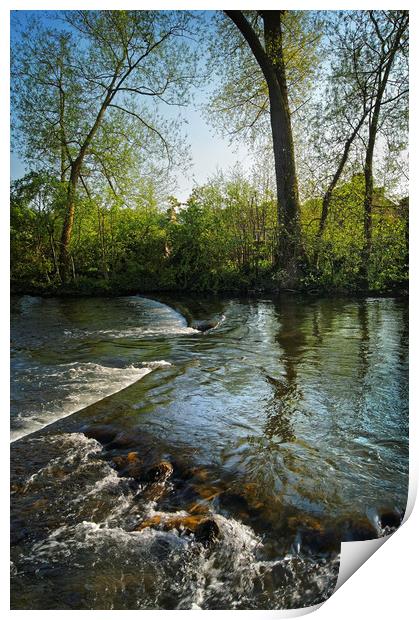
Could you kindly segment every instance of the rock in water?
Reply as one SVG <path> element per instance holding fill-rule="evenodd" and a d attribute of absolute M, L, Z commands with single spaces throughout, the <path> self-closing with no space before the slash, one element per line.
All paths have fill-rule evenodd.
<path fill-rule="evenodd" d="M 219 324 L 223 322 L 225 318 L 223 314 L 220 319 L 218 319 L 196 320 L 192 322 L 192 327 L 197 330 L 201 332 L 205 332 L 215 328 L 219 326 Z"/>
<path fill-rule="evenodd" d="M 137 532 L 149 527 L 160 529 L 167 531 L 175 529 L 179 531 L 180 534 L 185 533 L 189 535 L 194 533 L 196 541 L 207 547 L 215 543 L 220 536 L 220 529 L 214 518 L 203 518 L 202 515 L 174 516 L 169 518 L 159 515 L 155 515 L 139 523 L 135 528 Z"/>
<path fill-rule="evenodd" d="M 178 516 L 169 517 L 165 516 L 157 515 L 141 522 L 137 525 L 136 530 L 139 531 L 147 527 L 157 527 L 166 531 L 176 529 L 180 532 L 185 532 L 188 534 L 195 533 L 199 524 L 203 521 L 202 516 L 198 515 L 191 515 L 178 517 Z"/>
<path fill-rule="evenodd" d="M 137 451 L 132 451 L 125 455 L 117 455 L 111 458 L 113 464 L 118 471 L 120 476 L 130 477 L 136 480 L 140 480 L 142 475 L 142 462 Z"/>
<path fill-rule="evenodd" d="M 104 424 L 98 424 L 96 425 L 91 425 L 87 426 L 82 429 L 83 432 L 86 437 L 94 439 L 105 445 L 111 442 L 119 432 L 118 429 L 110 425 Z"/>
<path fill-rule="evenodd" d="M 167 480 L 171 476 L 173 472 L 173 467 L 171 463 L 167 461 L 162 461 L 149 469 L 146 473 L 145 477 L 146 481 L 151 482 L 163 482 Z"/>
<path fill-rule="evenodd" d="M 206 547 L 216 542 L 220 535 L 220 529 L 217 523 L 214 519 L 207 519 L 200 522 L 196 528 L 195 533 L 195 539 Z"/>
<path fill-rule="evenodd" d="M 384 510 L 381 512 L 380 519 L 381 527 L 397 528 L 400 526 L 403 519 L 403 515 L 397 510 Z"/>
<path fill-rule="evenodd" d="M 327 527 L 329 528 L 313 529 L 306 528 L 299 532 L 302 548 L 309 549 L 312 553 L 319 554 L 329 554 L 333 552 L 338 553 L 341 545 L 341 539 L 337 532 L 333 528 Z"/>
<path fill-rule="evenodd" d="M 371 540 L 377 538 L 379 534 L 375 525 L 374 525 L 365 517 L 351 517 L 339 523 L 341 534 L 341 540 L 345 542 Z"/>
<path fill-rule="evenodd" d="M 226 491 L 221 493 L 219 497 L 219 504 L 222 510 L 226 511 L 230 514 L 242 518 L 248 515 L 249 507 L 248 503 L 245 497 L 237 493 Z"/>
<path fill-rule="evenodd" d="M 201 320 L 193 322 L 192 327 L 197 330 L 203 332 L 207 331 L 216 327 L 217 323 L 217 321 L 204 320 Z"/>
<path fill-rule="evenodd" d="M 129 431 L 122 431 L 117 434 L 111 441 L 107 447 L 110 449 L 124 449 L 135 448 L 141 445 L 143 438 L 143 434 L 139 431 L 134 429 Z"/>

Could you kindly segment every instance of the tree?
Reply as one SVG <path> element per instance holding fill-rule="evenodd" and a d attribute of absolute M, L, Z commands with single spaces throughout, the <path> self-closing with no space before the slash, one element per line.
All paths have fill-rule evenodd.
<path fill-rule="evenodd" d="M 359 97 L 359 81 L 351 79 L 355 66 L 358 62 L 360 39 L 354 30 L 347 25 L 345 14 L 328 13 L 328 17 L 324 21 L 325 32 L 327 33 L 327 44 L 324 48 L 325 56 L 325 88 L 320 89 L 321 93 L 312 109 L 311 118 L 305 118 L 308 126 L 315 129 L 311 132 L 314 144 L 314 148 L 308 150 L 308 157 L 312 159 L 310 170 L 313 178 L 313 165 L 322 170 L 323 178 L 321 184 L 323 193 L 319 223 L 314 245 L 313 266 L 318 269 L 319 255 L 333 194 L 339 183 L 349 159 L 351 150 L 355 141 L 358 137 L 370 111 L 367 100 Z M 312 160 L 318 159 L 317 155 L 321 156 L 321 163 Z"/>
<path fill-rule="evenodd" d="M 371 89 L 365 88 L 364 95 L 368 102 L 369 111 L 368 124 L 368 136 L 364 166 L 365 189 L 364 212 L 364 241 L 361 279 L 364 285 L 368 287 L 368 274 L 372 245 L 372 216 L 374 185 L 373 164 L 374 154 L 382 109 L 384 105 L 398 99 L 407 93 L 407 86 L 403 76 L 401 84 L 396 82 L 396 88 L 389 82 L 392 70 L 398 53 L 406 53 L 408 20 L 408 11 L 368 11 L 368 24 L 370 32 L 374 35 L 372 49 L 367 51 L 367 59 L 375 61 L 370 70 Z"/>
<path fill-rule="evenodd" d="M 407 65 L 403 60 L 406 50 L 407 12 L 353 11 L 329 15 L 328 24 L 327 86 L 313 111 L 310 127 L 316 127 L 313 137 L 314 146 L 307 151 L 311 162 L 311 177 L 314 165 L 322 173 L 323 196 L 312 264 L 317 268 L 321 243 L 325 230 L 333 195 L 348 165 L 352 149 L 358 144 L 358 153 L 363 161 L 355 161 L 356 168 L 364 168 L 365 184 L 364 235 L 365 239 L 361 269 L 361 276 L 366 286 L 369 257 L 371 252 L 373 192 L 372 172 L 375 146 L 379 132 L 385 130 L 393 136 L 397 135 L 398 147 L 393 146 L 391 157 L 395 159 L 404 146 L 402 136 L 407 100 Z M 320 154 L 321 161 L 314 163 Z"/>
<path fill-rule="evenodd" d="M 280 236 L 279 261 L 286 274 L 285 283 L 291 284 L 297 279 L 299 265 L 303 252 L 301 241 L 299 196 L 290 108 L 289 104 L 288 85 L 284 56 L 283 33 L 284 11 L 259 11 L 258 16 L 262 19 L 263 29 L 260 33 L 254 24 L 253 26 L 242 11 L 225 11 L 226 15 L 232 20 L 245 39 L 264 76 L 268 93 L 270 120 L 275 168 L 278 209 L 278 219 L 280 226 Z"/>
<path fill-rule="evenodd" d="M 252 148 L 261 146 L 265 150 L 272 150 L 268 88 L 263 74 L 245 39 L 232 21 L 220 12 L 214 15 L 215 36 L 209 41 L 209 69 L 216 78 L 212 82 L 213 86 L 206 110 L 214 126 L 232 139 L 247 140 Z M 304 11 L 286 11 L 283 15 L 283 45 L 284 63 L 287 76 L 290 111 L 292 120 L 296 118 L 312 95 L 313 81 L 319 61 L 318 49 L 321 38 L 321 25 L 314 12 Z M 263 23 L 258 11 L 243 11 L 260 38 L 263 38 Z M 271 156 L 273 170 L 273 157 Z"/>
<path fill-rule="evenodd" d="M 146 146 L 154 145 L 160 158 L 164 157 L 169 164 L 174 160 L 174 136 L 167 137 L 168 124 L 163 122 L 157 112 L 141 103 L 149 98 L 170 105 L 183 105 L 187 100 L 187 90 L 193 78 L 194 54 L 179 39 L 188 32 L 189 16 L 187 12 L 123 11 L 76 11 L 65 13 L 61 29 L 47 27 L 42 21 L 32 25 L 16 49 L 12 72 L 15 88 L 16 129 L 23 144 L 27 160 L 43 159 L 60 170 L 61 179 L 67 181 L 67 197 L 60 246 L 60 273 L 64 282 L 69 276 L 69 250 L 80 181 L 87 188 L 87 177 L 100 171 L 112 188 L 112 176 L 120 173 L 120 149 L 142 155 L 138 162 L 146 160 Z M 112 158 L 103 148 L 103 141 L 111 142 L 116 149 Z"/>
<path fill-rule="evenodd" d="M 49 284 L 59 276 L 58 255 L 57 251 L 59 231 L 62 224 L 63 208 L 66 190 L 66 186 L 46 172 L 31 172 L 21 179 L 13 182 L 11 186 L 11 271 L 13 280 L 28 280 L 36 281 L 40 279 Z"/>

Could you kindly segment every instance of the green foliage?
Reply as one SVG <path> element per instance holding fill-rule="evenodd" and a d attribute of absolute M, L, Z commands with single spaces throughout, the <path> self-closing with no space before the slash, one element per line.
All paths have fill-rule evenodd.
<path fill-rule="evenodd" d="M 209 291 L 262 289 L 270 291 L 278 289 L 288 266 L 275 264 L 282 243 L 275 192 L 267 179 L 271 162 L 257 160 L 259 181 L 239 173 L 216 177 L 194 191 L 185 206 L 166 196 L 171 186 L 171 163 L 188 163 L 178 120 L 170 113 L 166 119 L 159 112 L 167 105 L 187 105 L 189 88 L 201 68 L 196 51 L 203 42 L 191 43 L 197 15 L 179 11 L 69 11 L 57 19 L 31 17 L 26 32 L 19 31 L 12 48 L 12 122 L 18 151 L 32 172 L 11 186 L 11 276 L 14 289 L 104 294 L 128 291 L 181 290 Z M 301 161 L 299 175 L 305 201 L 300 205 L 304 262 L 299 287 L 309 289 L 358 291 L 363 265 L 368 264 L 368 289 L 382 292 L 407 287 L 408 204 L 393 197 L 402 191 L 407 125 L 408 39 L 405 33 L 385 92 L 379 125 L 381 155 L 374 154 L 374 179 L 375 187 L 372 208 L 372 245 L 369 260 L 365 260 L 365 175 L 352 173 L 365 169 L 365 147 L 369 132 L 368 113 L 376 92 L 377 59 L 383 43 L 377 33 L 377 24 L 390 30 L 399 12 L 354 11 L 341 13 L 286 11 L 282 18 L 284 59 L 292 111 L 292 124 Z M 259 66 L 236 26 L 220 13 L 211 32 L 211 48 L 218 79 L 208 114 L 232 134 L 246 134 L 257 144 L 270 134 L 268 90 Z M 64 288 L 60 281 L 59 257 L 66 245 L 72 281 Z M 260 12 L 244 12 L 261 43 L 266 46 Z M 331 200 L 324 228 L 319 235 L 322 198 L 330 187 Z M 349 149 L 339 170 L 345 143 Z M 358 124 L 352 143 L 347 141 Z M 326 36 L 329 45 L 320 47 Z"/>
<path fill-rule="evenodd" d="M 169 208 L 160 208 L 151 188 L 140 195 L 134 205 L 127 207 L 109 191 L 99 199 L 79 197 L 71 246 L 73 281 L 69 289 L 83 294 L 105 294 L 135 291 L 170 290 L 209 291 L 261 289 L 275 291 L 281 276 L 274 264 L 274 251 L 277 243 L 276 204 L 271 191 L 261 189 L 242 175 L 237 173 L 226 179 L 221 176 L 194 190 L 186 206 L 180 206 L 175 199 L 169 199 Z M 343 183 L 333 194 L 329 216 L 320 247 L 316 246 L 321 200 L 316 198 L 306 201 L 302 208 L 303 239 L 308 262 L 300 284 L 303 289 L 358 291 L 363 241 L 363 215 L 364 183 L 362 175 L 355 175 L 350 182 Z M 12 185 L 11 225 L 12 282 L 15 288 L 26 290 L 59 291 L 54 254 L 58 253 L 63 201 L 63 186 L 49 175 L 33 173 Z M 387 291 L 407 286 L 407 246 L 408 208 L 405 201 L 398 205 L 386 198 L 383 190 L 376 189 L 374 196 L 372 253 L 369 272 L 369 288 L 375 291 Z M 318 262 L 313 263 L 318 248 Z"/>
<path fill-rule="evenodd" d="M 362 261 L 362 253 L 364 238 L 364 198 L 365 192 L 363 175 L 358 174 L 353 176 L 352 180 L 339 186 L 333 194 L 327 224 L 319 248 L 316 237 L 321 209 L 321 199 L 308 200 L 302 207 L 302 219 L 305 236 L 305 245 L 309 260 L 310 268 L 303 280 L 304 285 L 315 288 L 338 290 L 357 290 L 360 286 L 359 277 Z M 372 253 L 369 268 L 369 290 L 384 291 L 407 285 L 407 210 L 386 198 L 382 188 L 377 188 L 374 193 L 373 204 L 373 232 Z M 318 260 L 316 265 L 312 262 L 318 249 Z"/>
<path fill-rule="evenodd" d="M 10 221 L 11 231 L 11 274 L 12 282 L 25 282 L 52 285 L 57 275 L 57 264 L 56 260 L 57 246 L 57 240 L 62 224 L 66 187 L 46 172 L 37 173 L 32 172 L 20 180 L 13 182 L 11 196 L 11 216 Z"/>
<path fill-rule="evenodd" d="M 189 99 L 188 93 L 195 69 L 196 53 L 183 37 L 192 34 L 194 19 L 188 11 L 86 11 L 64 11 L 58 16 L 44 14 L 42 19 L 33 14 L 22 33 L 18 28 L 13 47 L 11 69 L 12 91 L 12 125 L 17 149 L 25 161 L 33 168 L 44 167 L 68 180 L 71 165 L 83 150 L 83 175 L 94 185 L 101 181 L 122 189 L 126 181 L 126 171 L 149 170 L 152 165 L 167 174 L 168 161 L 184 161 L 186 156 L 182 137 L 179 133 L 179 124 L 175 118 L 164 118 L 155 105 L 156 101 L 169 105 L 185 105 Z M 12 20 L 19 20 L 19 14 L 13 13 Z"/>
<path fill-rule="evenodd" d="M 214 16 L 216 35 L 209 40 L 210 58 L 210 67 L 217 76 L 210 103 L 207 107 L 209 117 L 215 127 L 232 137 L 247 137 L 252 143 L 261 141 L 265 142 L 270 136 L 270 123 L 268 87 L 259 65 L 239 30 L 221 11 Z M 319 63 L 319 46 L 322 35 L 322 25 L 313 11 L 285 11 L 283 15 L 283 50 L 286 69 L 291 110 L 296 112 L 307 99 L 312 86 L 316 68 Z M 242 11 L 265 47 L 263 21 L 259 11 Z"/>

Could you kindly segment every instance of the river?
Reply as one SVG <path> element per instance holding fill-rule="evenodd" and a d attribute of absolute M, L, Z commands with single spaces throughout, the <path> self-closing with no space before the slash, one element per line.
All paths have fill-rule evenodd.
<path fill-rule="evenodd" d="M 269 298 L 150 298 L 134 296 L 116 298 L 52 299 L 24 296 L 12 298 L 11 470 L 12 478 L 12 580 L 11 601 L 12 609 L 266 609 L 304 607 L 324 601 L 333 592 L 339 568 L 340 541 L 378 537 L 394 529 L 405 508 L 408 488 L 408 301 L 388 298 L 324 299 L 290 294 Z M 212 319 L 208 330 L 203 331 L 202 319 Z M 154 479 L 150 473 L 163 465 Z"/>

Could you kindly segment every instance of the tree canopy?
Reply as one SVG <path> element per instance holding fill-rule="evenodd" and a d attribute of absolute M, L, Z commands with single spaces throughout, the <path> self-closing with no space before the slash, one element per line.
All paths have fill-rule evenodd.
<path fill-rule="evenodd" d="M 11 185 L 12 279 L 16 288 L 109 291 L 188 288 L 200 290 L 308 288 L 312 289 L 385 290 L 405 286 L 407 279 L 408 200 L 407 193 L 408 63 L 408 11 L 219 11 L 211 14 L 181 11 L 63 11 L 28 14 L 25 27 L 12 40 L 12 115 L 13 143 L 27 167 L 28 174 Z M 184 205 L 176 197 L 175 170 L 187 171 L 190 162 L 184 123 L 195 92 L 208 101 L 201 111 L 216 130 L 249 144 L 255 155 L 254 171 L 224 172 L 195 188 Z"/>

